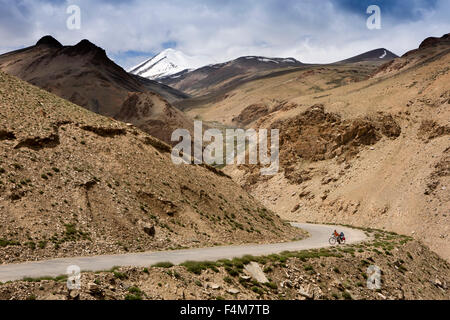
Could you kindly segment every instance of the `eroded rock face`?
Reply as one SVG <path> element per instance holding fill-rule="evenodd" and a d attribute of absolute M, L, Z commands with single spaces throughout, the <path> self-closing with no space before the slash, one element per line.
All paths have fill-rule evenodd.
<path fill-rule="evenodd" d="M 374 120 L 376 128 L 385 136 L 391 139 L 395 139 L 399 137 L 401 133 L 401 128 L 397 122 L 395 120 L 392 115 L 380 113 Z"/>
<path fill-rule="evenodd" d="M 0 130 L 0 140 L 14 140 L 16 138 L 13 132 L 12 132 L 5 130 Z"/>
<path fill-rule="evenodd" d="M 442 158 L 434 165 L 434 170 L 430 176 L 429 175 L 424 195 L 430 195 L 437 190 L 439 186 L 444 185 L 440 188 L 445 188 L 442 190 L 446 190 L 444 179 L 445 178 L 450 176 L 450 148 L 447 148 L 444 152 Z"/>
<path fill-rule="evenodd" d="M 144 225 L 143 229 L 146 234 L 152 237 L 154 237 L 156 233 L 155 227 L 152 225 Z"/>
<path fill-rule="evenodd" d="M 299 158 L 314 161 L 318 161 L 330 159 L 337 157 L 351 158 L 359 152 L 359 147 L 373 145 L 379 141 L 383 136 L 393 139 L 397 138 L 401 134 L 401 129 L 392 116 L 383 114 L 378 115 L 372 118 L 361 118 L 349 120 L 342 120 L 339 115 L 332 113 L 327 113 L 322 105 L 315 105 L 300 115 L 292 119 L 276 123 L 274 126 L 280 129 L 280 145 L 281 153 L 285 155 L 281 159 L 287 164 L 294 162 Z"/>
<path fill-rule="evenodd" d="M 421 124 L 420 129 L 419 127 L 418 137 L 423 140 L 428 142 L 430 140 L 446 135 L 450 135 L 450 127 L 446 126 L 440 125 L 434 121 L 430 120 L 424 120 Z"/>
<path fill-rule="evenodd" d="M 311 179 L 311 172 L 304 169 L 298 170 L 297 166 L 300 162 L 305 160 L 314 162 L 335 159 L 339 162 L 347 162 L 356 156 L 364 147 L 373 146 L 380 141 L 383 137 L 394 140 L 400 136 L 402 129 L 391 114 L 379 113 L 370 117 L 350 119 L 342 119 L 339 114 L 326 112 L 324 105 L 315 105 L 292 119 L 276 121 L 271 127 L 280 131 L 280 163 L 286 177 L 291 183 L 300 184 Z M 243 169 L 248 172 L 244 186 L 249 186 L 262 179 L 257 170 L 257 166 L 247 166 Z"/>
<path fill-rule="evenodd" d="M 23 148 L 27 148 L 35 150 L 39 150 L 45 148 L 53 148 L 59 145 L 60 141 L 59 139 L 59 135 L 57 133 L 53 133 L 55 134 L 52 134 L 47 137 L 39 137 L 27 138 L 19 142 L 14 148 L 17 149 Z"/>
<path fill-rule="evenodd" d="M 266 105 L 262 104 L 252 104 L 246 108 L 236 117 L 231 120 L 236 123 L 242 125 L 246 125 L 268 114 L 269 113 L 269 109 Z"/>
<path fill-rule="evenodd" d="M 113 137 L 117 136 L 124 135 L 126 134 L 126 130 L 122 128 L 104 127 L 84 126 L 82 126 L 82 129 L 86 131 L 92 132 L 102 137 Z"/>

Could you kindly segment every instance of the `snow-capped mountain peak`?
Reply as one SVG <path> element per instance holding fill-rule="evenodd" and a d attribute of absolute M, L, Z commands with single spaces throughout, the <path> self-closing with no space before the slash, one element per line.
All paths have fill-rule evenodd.
<path fill-rule="evenodd" d="M 193 70 L 214 62 L 211 58 L 203 56 L 189 56 L 180 51 L 170 48 L 165 50 L 153 57 L 130 69 L 129 72 L 133 74 L 153 80 L 175 74 L 185 70 Z"/>

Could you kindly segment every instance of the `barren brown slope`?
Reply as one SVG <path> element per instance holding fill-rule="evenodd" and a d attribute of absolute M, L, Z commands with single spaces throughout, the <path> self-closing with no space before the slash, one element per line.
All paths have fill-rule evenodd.
<path fill-rule="evenodd" d="M 83 40 L 75 46 L 63 46 L 54 38 L 47 36 L 37 42 L 35 46 L 1 55 L 0 60 L 0 67 L 4 72 L 11 74 L 95 112 L 104 115 L 112 116 L 116 114 L 121 104 L 126 98 L 128 92 L 146 92 L 150 91 L 157 93 L 170 102 L 188 97 L 186 95 L 176 90 L 146 79 L 130 75 L 108 58 L 105 51 L 87 40 Z"/>
<path fill-rule="evenodd" d="M 325 97 L 329 95 L 326 91 L 366 79 L 378 68 L 379 64 L 367 64 L 361 65 L 350 64 L 346 65 L 306 66 L 301 69 L 294 69 L 270 73 L 226 91 L 219 90 L 211 94 L 200 97 L 195 97 L 181 101 L 175 105 L 182 109 L 187 109 L 188 115 L 208 121 L 215 121 L 228 126 L 248 126 L 261 117 L 278 110 L 291 108 L 289 101 L 294 98 L 304 96 L 316 98 Z"/>
<path fill-rule="evenodd" d="M 282 241 L 301 236 L 300 232 L 283 223 L 280 218 L 266 210 L 228 178 L 210 169 L 198 166 L 187 167 L 172 165 L 168 146 L 137 129 L 91 112 L 1 72 L 0 77 L 0 264 L 45 258 L 201 246 L 233 243 Z"/>
<path fill-rule="evenodd" d="M 121 108 L 114 118 L 116 118 L 126 122 L 132 123 L 144 131 L 159 139 L 169 143 L 173 143 L 170 140 L 173 131 L 179 128 L 186 129 L 193 133 L 193 122 L 183 114 L 183 112 L 173 107 L 166 101 L 162 99 L 157 95 L 152 93 L 131 93 L 127 100 L 125 100 Z"/>
<path fill-rule="evenodd" d="M 36 45 L 28 48 L 5 54 L 0 56 L 0 69 L 8 73 L 40 87 L 74 103 L 100 114 L 108 116 L 116 116 L 123 107 L 123 102 L 128 99 L 129 92 L 148 93 L 154 104 L 166 103 L 162 99 L 172 102 L 189 97 L 182 92 L 150 80 L 131 75 L 108 58 L 105 51 L 86 40 L 82 41 L 74 46 L 63 46 L 54 38 L 47 36 L 38 41 Z M 178 114 L 178 122 L 188 122 L 189 120 L 181 114 Z M 161 114 L 156 120 L 163 122 L 167 128 L 168 124 Z M 169 136 L 158 136 L 167 142 L 171 141 Z M 159 131 L 162 126 L 155 126 L 152 131 Z M 146 119 L 139 119 L 141 122 L 151 120 L 147 117 Z"/>
<path fill-rule="evenodd" d="M 449 196 L 450 108 L 450 56 L 447 42 L 443 41 L 430 50 L 423 45 L 408 58 L 424 61 L 411 68 L 333 89 L 323 91 L 320 95 L 309 94 L 290 99 L 285 107 L 268 114 L 252 125 L 259 127 L 277 127 L 281 129 L 280 156 L 282 170 L 278 175 L 268 180 L 262 180 L 252 172 L 254 168 L 228 168 L 227 172 L 266 204 L 284 217 L 301 221 L 336 222 L 364 226 L 372 226 L 415 236 L 446 259 L 450 259 L 450 200 Z"/>
<path fill-rule="evenodd" d="M 374 75 L 374 77 L 380 77 L 394 74 L 416 67 L 426 64 L 449 53 L 450 49 L 450 34 L 446 34 L 440 38 L 430 37 L 424 40 L 420 45 L 418 49 L 415 49 L 408 52 L 401 57 L 391 61 L 382 66 Z"/>
<path fill-rule="evenodd" d="M 309 65 L 298 63 L 273 63 L 268 65 L 260 60 L 264 61 L 268 59 L 244 57 L 228 63 L 216 66 L 208 66 L 164 81 L 184 90 L 188 90 L 194 97 L 178 101 L 174 105 L 182 110 L 189 110 L 190 114 L 200 117 L 208 121 L 219 121 L 227 125 L 243 125 L 230 120 L 239 117 L 239 113 L 249 107 L 254 109 L 254 105 L 261 106 L 268 109 L 280 109 L 290 98 L 311 94 L 321 97 L 321 92 L 367 78 L 384 63 L 398 56 L 385 49 L 376 49 L 337 63 L 322 65 Z M 220 119 L 214 118 L 219 111 L 222 116 Z"/>
<path fill-rule="evenodd" d="M 305 65 L 293 58 L 270 58 L 254 56 L 245 56 L 223 63 L 203 67 L 193 71 L 184 71 L 178 74 L 158 79 L 158 81 L 195 96 L 200 96 L 220 90 L 224 90 L 232 88 L 256 78 L 262 74 L 276 70 L 283 70 L 285 71 L 294 70 Z"/>

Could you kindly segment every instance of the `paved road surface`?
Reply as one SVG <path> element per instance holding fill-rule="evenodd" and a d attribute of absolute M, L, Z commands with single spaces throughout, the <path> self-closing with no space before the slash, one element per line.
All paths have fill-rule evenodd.
<path fill-rule="evenodd" d="M 39 277 L 49 276 L 54 277 L 59 275 L 66 274 L 67 266 L 76 265 L 85 271 L 95 271 L 108 270 L 115 266 L 126 266 L 147 267 L 159 262 L 171 262 L 174 264 L 179 264 L 189 260 L 200 261 L 216 261 L 222 259 L 230 259 L 247 255 L 259 256 L 280 253 L 284 251 L 299 251 L 309 249 L 316 249 L 330 246 L 328 241 L 334 229 L 346 233 L 347 243 L 363 242 L 366 238 L 364 231 L 337 226 L 319 225 L 296 223 L 292 223 L 293 226 L 309 231 L 310 237 L 301 241 L 272 244 L 257 244 L 190 249 L 171 251 L 134 253 L 115 255 L 107 255 L 87 257 L 63 258 L 33 262 L 29 262 L 17 264 L 0 265 L 0 282 L 4 282 L 14 280 L 20 280 L 26 277 L 38 278 Z"/>

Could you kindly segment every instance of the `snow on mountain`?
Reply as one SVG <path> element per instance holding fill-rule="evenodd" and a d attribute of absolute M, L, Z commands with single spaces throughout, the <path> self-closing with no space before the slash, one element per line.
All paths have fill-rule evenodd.
<path fill-rule="evenodd" d="M 205 56 L 189 56 L 180 51 L 169 48 L 155 56 L 130 69 L 129 72 L 136 75 L 153 80 L 164 77 L 176 74 L 186 70 L 193 70 L 215 62 L 213 59 Z"/>
<path fill-rule="evenodd" d="M 247 60 L 253 60 L 255 59 L 259 61 L 260 62 L 268 62 L 277 64 L 282 63 L 298 63 L 300 62 L 295 59 L 291 58 L 272 58 L 262 57 L 252 56 L 248 56 L 244 58 Z"/>

